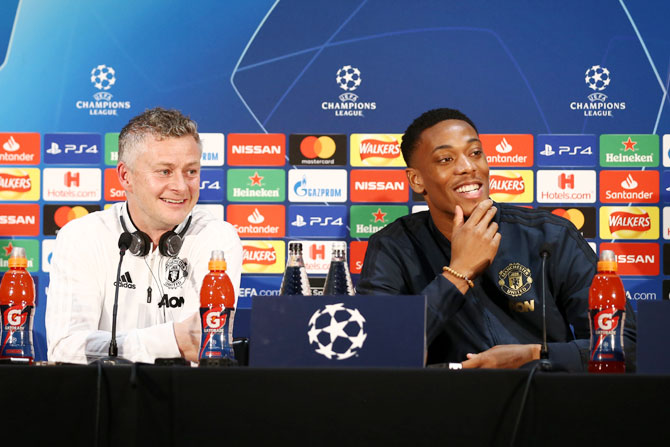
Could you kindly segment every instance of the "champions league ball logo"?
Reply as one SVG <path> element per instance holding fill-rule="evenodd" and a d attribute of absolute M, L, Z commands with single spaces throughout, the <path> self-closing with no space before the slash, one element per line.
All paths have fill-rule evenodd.
<path fill-rule="evenodd" d="M 322 309 L 316 311 L 310 318 L 308 335 L 310 344 L 317 344 L 315 351 L 329 359 L 343 360 L 354 356 L 363 345 L 367 337 L 364 328 L 365 319 L 358 310 L 345 308 L 341 302 L 336 304 L 327 305 Z"/>
<path fill-rule="evenodd" d="M 602 91 L 609 85 L 611 80 L 610 73 L 608 69 L 599 65 L 594 65 L 586 71 L 585 76 L 585 81 L 589 88 L 596 91 Z"/>
<path fill-rule="evenodd" d="M 116 80 L 115 75 L 115 71 L 112 67 L 108 67 L 105 65 L 99 65 L 91 70 L 91 81 L 97 89 L 102 90 L 109 90 L 111 86 L 115 84 Z"/>
<path fill-rule="evenodd" d="M 337 72 L 336 81 L 340 88 L 346 91 L 354 91 L 360 86 L 361 82 L 361 74 L 358 68 L 355 68 L 349 65 L 341 67 Z"/>

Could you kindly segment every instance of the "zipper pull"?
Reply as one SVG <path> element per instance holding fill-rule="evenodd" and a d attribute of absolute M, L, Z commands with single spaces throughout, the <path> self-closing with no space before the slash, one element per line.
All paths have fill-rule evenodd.
<path fill-rule="evenodd" d="M 152 295 L 152 288 L 149 286 L 147 290 L 147 303 L 151 303 Z"/>

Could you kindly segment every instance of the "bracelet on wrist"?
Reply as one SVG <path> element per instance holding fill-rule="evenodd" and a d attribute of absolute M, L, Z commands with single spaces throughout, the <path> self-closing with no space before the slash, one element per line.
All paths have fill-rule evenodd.
<path fill-rule="evenodd" d="M 447 272 L 456 277 L 465 281 L 469 287 L 470 288 L 474 288 L 474 282 L 465 275 L 456 271 L 451 268 L 447 266 L 444 266 L 443 269 L 444 272 Z"/>

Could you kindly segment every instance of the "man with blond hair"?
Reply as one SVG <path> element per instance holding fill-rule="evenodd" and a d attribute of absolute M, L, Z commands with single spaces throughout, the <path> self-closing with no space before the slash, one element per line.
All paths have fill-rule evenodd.
<path fill-rule="evenodd" d="M 182 357 L 197 362 L 200 337 L 199 291 L 212 250 L 224 250 L 229 273 L 237 295 L 241 277 L 242 247 L 236 232 L 231 225 L 194 208 L 199 198 L 201 146 L 196 123 L 178 111 L 153 108 L 130 120 L 120 133 L 117 175 L 126 194 L 126 201 L 70 222 L 59 231 L 53 256 L 47 304 L 46 323 L 49 360 L 76 363 L 86 363 L 105 356 L 110 344 L 115 288 L 119 287 L 117 327 L 118 356 L 132 361 L 152 363 L 158 358 Z M 125 232 L 131 234 L 130 255 L 124 258 L 120 278 L 117 285 L 118 244 L 120 235 Z"/>

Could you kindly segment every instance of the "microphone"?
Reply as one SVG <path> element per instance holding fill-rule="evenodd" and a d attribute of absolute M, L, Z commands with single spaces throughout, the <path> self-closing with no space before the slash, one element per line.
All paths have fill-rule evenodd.
<path fill-rule="evenodd" d="M 542 291 L 541 295 L 542 299 L 542 330 L 543 342 L 541 347 L 539 364 L 541 370 L 548 371 L 552 369 L 551 363 L 548 359 L 547 331 L 546 312 L 546 266 L 546 261 L 551 255 L 552 245 L 545 242 L 540 249 L 539 254 L 542 259 Z"/>

